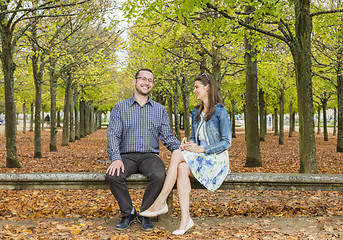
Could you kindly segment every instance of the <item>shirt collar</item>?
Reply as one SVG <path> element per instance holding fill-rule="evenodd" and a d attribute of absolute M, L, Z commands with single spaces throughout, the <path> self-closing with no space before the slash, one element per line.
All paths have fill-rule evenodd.
<path fill-rule="evenodd" d="M 139 104 L 137 103 L 139 102 L 136 102 L 134 95 L 134 93 L 130 99 L 130 106 L 131 106 L 135 103 Z M 152 106 L 154 106 L 154 101 L 152 101 L 150 97 L 149 95 L 148 100 L 146 104 L 148 103 Z"/>

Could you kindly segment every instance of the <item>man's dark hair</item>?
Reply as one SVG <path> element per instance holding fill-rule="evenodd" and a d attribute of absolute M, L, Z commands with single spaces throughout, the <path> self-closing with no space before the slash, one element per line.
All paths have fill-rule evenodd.
<path fill-rule="evenodd" d="M 152 73 L 152 70 L 147 68 L 141 68 L 143 69 L 139 69 L 135 75 L 135 79 L 137 79 L 138 76 L 141 71 L 147 71 Z"/>

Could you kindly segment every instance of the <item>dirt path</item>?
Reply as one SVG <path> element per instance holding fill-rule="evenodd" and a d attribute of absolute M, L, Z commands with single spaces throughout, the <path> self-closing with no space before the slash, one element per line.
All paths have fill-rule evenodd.
<path fill-rule="evenodd" d="M 120 220 L 116 218 L 106 219 L 96 218 L 82 219 L 76 218 L 72 219 L 68 218 L 19 221 L 0 221 L 0 239 L 107 239 L 210 239 L 314 239 L 343 239 L 343 216 L 309 217 L 304 217 L 291 218 L 277 217 L 256 218 L 246 217 L 218 218 L 209 217 L 203 218 L 194 218 L 195 226 L 193 230 L 181 237 L 171 235 L 171 231 L 176 229 L 179 219 L 174 218 L 169 222 L 155 222 L 155 230 L 148 232 L 141 230 L 138 222 L 134 222 L 129 229 L 122 231 L 115 230 L 115 224 Z"/>

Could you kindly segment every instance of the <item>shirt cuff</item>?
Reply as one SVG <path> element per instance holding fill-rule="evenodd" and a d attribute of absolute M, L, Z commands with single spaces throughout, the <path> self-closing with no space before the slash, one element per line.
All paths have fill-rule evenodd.
<path fill-rule="evenodd" d="M 121 156 L 119 155 L 121 154 L 116 154 L 112 156 L 110 160 L 112 161 L 110 162 L 113 162 L 117 160 L 122 160 Z"/>

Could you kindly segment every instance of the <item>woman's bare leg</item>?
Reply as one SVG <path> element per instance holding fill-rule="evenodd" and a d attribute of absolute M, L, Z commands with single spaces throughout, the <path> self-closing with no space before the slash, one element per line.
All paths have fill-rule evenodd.
<path fill-rule="evenodd" d="M 159 195 L 154 202 L 147 210 L 153 212 L 162 209 L 166 202 L 168 196 L 175 184 L 178 173 L 178 167 L 181 162 L 184 162 L 184 158 L 182 153 L 180 149 L 173 151 L 170 164 L 167 173 L 166 179 L 165 179 L 163 187 Z"/>
<path fill-rule="evenodd" d="M 177 187 L 181 211 L 181 221 L 179 227 L 179 229 L 185 229 L 190 219 L 189 206 L 189 201 L 191 189 L 190 178 L 189 180 L 190 170 L 188 164 L 185 162 L 179 164 L 178 169 Z"/>

